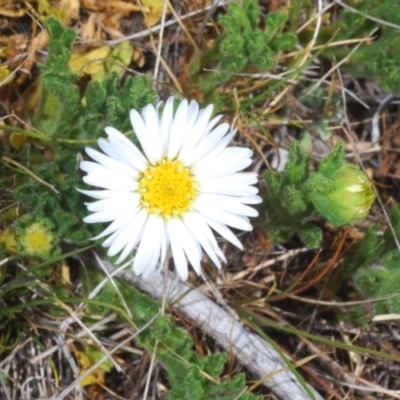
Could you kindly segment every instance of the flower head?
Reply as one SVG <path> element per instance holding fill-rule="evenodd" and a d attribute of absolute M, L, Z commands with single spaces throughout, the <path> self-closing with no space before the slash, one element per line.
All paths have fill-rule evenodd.
<path fill-rule="evenodd" d="M 358 166 L 350 164 L 342 164 L 331 180 L 317 173 L 312 176 L 312 185 L 308 185 L 314 188 L 309 194 L 310 198 L 317 209 L 334 225 L 341 225 L 350 224 L 367 216 L 372 205 L 375 199 L 375 195 L 370 181 L 363 171 L 360 170 Z"/>
<path fill-rule="evenodd" d="M 333 192 L 329 194 L 329 198 L 335 208 L 342 219 L 349 223 L 365 218 L 368 214 L 372 204 L 376 198 L 370 181 L 363 171 L 360 170 L 358 166 L 350 164 L 345 164 L 341 166 L 334 179 L 334 188 Z"/>
<path fill-rule="evenodd" d="M 252 151 L 246 148 L 227 147 L 237 130 L 230 130 L 227 123 L 218 124 L 221 115 L 210 120 L 213 108 L 212 104 L 201 111 L 196 101 L 182 100 L 174 114 L 172 96 L 166 103 L 160 117 L 158 108 L 148 104 L 141 113 L 131 109 L 130 118 L 143 152 L 119 131 L 111 127 L 106 127 L 107 139 L 99 138 L 98 144 L 103 153 L 87 147 L 86 152 L 94 161 L 81 161 L 80 168 L 88 173 L 83 179 L 86 183 L 103 189 L 91 191 L 79 191 L 98 200 L 87 204 L 87 209 L 94 213 L 84 219 L 85 223 L 112 222 L 96 239 L 108 236 L 102 245 L 109 248 L 108 255 L 113 256 L 120 253 L 117 263 L 123 262 L 136 247 L 137 249 L 132 268 L 136 274 L 149 273 L 162 264 L 170 247 L 176 270 L 180 277 L 186 281 L 188 273 L 187 258 L 197 274 L 201 271 L 200 262 L 203 249 L 219 269 L 221 260 L 226 261 L 216 241 L 213 230 L 238 247 L 243 248 L 240 242 L 227 226 L 248 231 L 253 230 L 248 218 L 259 215 L 255 209 L 247 205 L 261 202 L 257 187 L 251 186 L 257 182 L 256 172 L 237 172 L 251 165 Z"/>
<path fill-rule="evenodd" d="M 20 253 L 27 256 L 44 258 L 48 257 L 53 251 L 56 244 L 56 239 L 51 230 L 55 227 L 49 219 L 43 218 L 36 221 L 32 220 L 28 214 L 20 219 L 17 228 L 17 235 L 18 239 L 17 241 Z"/>

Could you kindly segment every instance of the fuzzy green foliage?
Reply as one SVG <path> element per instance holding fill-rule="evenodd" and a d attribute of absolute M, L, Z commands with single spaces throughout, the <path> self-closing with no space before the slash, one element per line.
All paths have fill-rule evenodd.
<path fill-rule="evenodd" d="M 254 0 L 244 0 L 242 6 L 235 2 L 231 4 L 228 10 L 228 14 L 220 17 L 219 22 L 225 29 L 225 36 L 220 40 L 219 47 L 221 58 L 220 69 L 237 72 L 244 70 L 247 67 L 255 67 L 265 70 L 273 69 L 274 63 L 273 57 L 282 51 L 290 49 L 296 44 L 296 37 L 292 34 L 286 33 L 281 35 L 281 31 L 288 17 L 282 12 L 272 13 L 268 13 L 265 20 L 265 29 L 263 30 L 258 28 L 258 21 L 260 12 L 258 2 Z"/>
<path fill-rule="evenodd" d="M 361 308 L 363 307 L 357 305 L 357 306 L 350 307 L 349 309 L 342 313 L 338 313 L 338 318 L 339 320 L 349 324 L 355 324 L 355 323 L 362 326 L 367 330 L 369 329 L 369 324 L 367 320 L 365 315 L 365 311 Z"/>
<path fill-rule="evenodd" d="M 333 151 L 322 161 L 318 172 L 310 172 L 308 166 L 309 158 L 302 150 L 298 142 L 292 141 L 289 160 L 285 167 L 285 172 L 266 171 L 265 180 L 267 184 L 267 192 L 263 206 L 263 213 L 267 216 L 263 227 L 271 236 L 272 242 L 280 242 L 287 241 L 292 234 L 296 232 L 304 243 L 311 248 L 317 248 L 322 238 L 322 231 L 309 221 L 323 217 L 333 224 L 338 226 L 352 223 L 366 216 L 375 197 L 370 183 L 365 175 L 357 166 L 344 163 L 344 148 L 343 143 L 339 142 Z"/>
<path fill-rule="evenodd" d="M 216 383 L 205 376 L 207 375 L 217 379 L 222 372 L 227 357 L 226 353 L 218 353 L 206 356 L 200 356 L 194 349 L 194 345 L 192 340 L 185 330 L 177 327 L 171 323 L 170 316 L 158 316 L 151 325 L 139 334 L 138 343 L 152 353 L 157 342 L 156 356 L 166 369 L 171 386 L 168 392 L 168 400 L 199 400 L 218 399 L 231 400 L 245 389 L 245 379 L 243 374 L 238 374 L 232 380 L 227 379 L 220 383 Z M 151 299 L 136 289 L 131 284 L 121 281 L 115 281 L 125 301 L 129 305 L 132 315 L 132 320 L 139 329 L 149 322 L 158 312 L 161 304 Z M 112 304 L 123 309 L 123 305 L 113 286 L 108 282 L 95 299 L 104 304 Z M 82 274 L 82 280 L 87 291 L 105 278 L 98 270 L 89 268 L 90 281 L 86 278 L 86 274 Z M 87 309 L 99 315 L 107 312 L 107 307 L 91 306 Z M 245 393 L 239 398 L 246 400 L 258 399 L 260 398 L 249 393 Z"/>
<path fill-rule="evenodd" d="M 282 173 L 271 171 L 267 171 L 265 175 L 265 179 L 268 191 L 264 203 L 266 217 L 265 228 L 271 236 L 272 242 L 283 242 L 288 240 L 292 234 L 297 233 L 303 242 L 310 248 L 317 248 L 320 244 L 322 237 L 322 231 L 316 226 L 307 222 L 313 217 L 315 217 L 315 210 L 313 204 L 309 201 L 304 189 L 304 185 L 309 176 L 308 165 L 308 157 L 301 149 L 297 141 L 292 141 L 289 160 L 285 167 L 285 171 Z"/>
<path fill-rule="evenodd" d="M 244 0 L 241 4 L 234 2 L 229 6 L 227 14 L 220 17 L 219 21 L 225 30 L 224 34 L 216 41 L 211 49 L 198 60 L 195 66 L 197 70 L 193 77 L 198 83 L 202 90 L 209 91 L 215 90 L 215 85 L 219 85 L 227 81 L 231 77 L 229 72 L 240 72 L 252 70 L 269 71 L 275 66 L 275 57 L 285 50 L 293 49 L 297 40 L 295 34 L 282 32 L 287 19 L 287 15 L 282 12 L 269 12 L 263 22 L 265 28 L 259 28 L 260 20 L 260 9 L 256 0 Z M 218 60 L 218 64 L 214 68 L 223 72 L 199 74 L 202 68 L 209 68 L 209 64 Z"/>
<path fill-rule="evenodd" d="M 87 225 L 82 223 L 82 219 L 86 214 L 83 204 L 83 196 L 76 191 L 76 187 L 81 186 L 81 178 L 77 170 L 77 162 L 76 158 L 73 154 L 69 155 L 66 154 L 55 162 L 38 166 L 35 172 L 39 177 L 56 189 L 58 193 L 56 193 L 36 180 L 31 179 L 26 183 L 19 185 L 14 192 L 15 199 L 22 204 L 23 204 L 31 219 L 51 218 L 54 225 L 55 235 L 60 238 L 70 239 L 80 244 L 86 243 L 93 234 L 98 231 L 99 226 L 95 226 L 88 228 Z"/>
<path fill-rule="evenodd" d="M 348 69 L 351 73 L 361 77 L 372 77 L 377 79 L 386 92 L 400 93 L 400 41 L 399 30 L 384 24 L 380 24 L 365 17 L 361 14 L 347 10 L 342 10 L 338 24 L 333 26 L 332 32 L 339 28 L 338 40 L 346 40 L 354 38 L 363 38 L 370 34 L 376 27 L 380 30 L 374 33 L 374 39 L 358 48 L 350 59 L 351 60 L 342 66 Z M 361 12 L 373 18 L 379 19 L 393 24 L 400 25 L 400 3 L 389 0 L 361 0 L 363 1 L 352 2 L 351 6 Z M 330 49 L 325 52 L 328 55 L 333 57 L 337 60 L 341 59 L 347 56 L 350 50 L 348 47 L 341 46 L 340 48 Z"/>
<path fill-rule="evenodd" d="M 96 139 L 104 133 L 104 127 L 112 126 L 124 132 L 132 129 L 128 117 L 131 108 L 140 109 L 155 100 L 157 94 L 151 84 L 149 76 L 128 77 L 122 86 L 120 76 L 116 73 L 108 74 L 102 82 L 90 81 L 86 88 L 84 101 L 82 101 L 78 81 L 78 76 L 71 71 L 68 64 L 71 54 L 71 50 L 76 34 L 73 30 L 66 30 L 58 20 L 50 19 L 44 24 L 51 38 L 49 46 L 49 57 L 46 65 L 41 65 L 43 84 L 43 91 L 41 104 L 33 119 L 34 126 L 39 130 L 43 127 L 47 128 L 43 133 L 54 136 L 58 139 L 67 139 L 70 143 L 74 140 Z"/>
<path fill-rule="evenodd" d="M 377 234 L 380 229 L 380 225 L 376 225 L 368 229 L 368 230 L 363 238 L 352 252 L 352 256 L 348 259 L 346 269 L 349 274 L 353 274 L 355 282 L 359 290 L 367 297 L 371 298 L 400 293 L 400 252 L 396 245 L 392 232 L 388 228 L 381 237 Z M 374 304 L 376 314 L 393 313 L 400 313 L 400 295 L 379 302 Z M 391 215 L 391 222 L 397 237 L 400 238 L 400 206 L 397 205 L 392 208 Z"/>

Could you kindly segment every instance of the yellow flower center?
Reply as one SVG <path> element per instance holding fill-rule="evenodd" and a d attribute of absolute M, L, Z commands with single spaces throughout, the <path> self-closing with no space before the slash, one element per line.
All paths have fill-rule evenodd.
<path fill-rule="evenodd" d="M 139 191 L 142 195 L 141 204 L 146 208 L 148 212 L 167 218 L 178 217 L 187 212 L 193 203 L 197 193 L 196 189 L 197 185 L 189 169 L 178 160 L 170 160 L 164 159 L 162 162 L 154 166 L 150 166 L 139 180 Z"/>
<path fill-rule="evenodd" d="M 25 230 L 23 237 L 21 238 L 22 244 L 25 249 L 29 254 L 34 255 L 41 255 L 47 252 L 51 249 L 53 240 L 54 238 L 51 232 L 46 229 L 43 225 L 38 222 L 35 222 Z"/>

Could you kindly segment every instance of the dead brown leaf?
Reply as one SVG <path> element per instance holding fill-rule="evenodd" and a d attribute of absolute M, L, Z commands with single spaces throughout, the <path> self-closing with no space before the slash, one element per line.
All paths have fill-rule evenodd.
<path fill-rule="evenodd" d="M 47 46 L 49 40 L 49 36 L 47 31 L 41 31 L 37 36 L 33 38 L 27 49 L 28 57 L 25 59 L 23 67 L 25 71 L 30 73 L 34 64 L 36 60 L 36 51 L 41 50 Z M 28 75 L 26 72 L 25 74 L 21 74 L 17 80 L 17 85 L 21 85 L 26 79 Z"/>
<path fill-rule="evenodd" d="M 102 13 L 103 18 L 99 17 L 101 18 L 101 26 L 106 33 L 110 35 L 113 39 L 118 39 L 124 37 L 124 35 L 122 32 L 121 33 L 119 20 L 122 15 L 120 13 L 119 15 L 109 11 L 108 12 Z"/>
<path fill-rule="evenodd" d="M 140 68 L 141 68 L 144 66 L 145 62 L 145 57 L 143 51 L 140 47 L 135 47 L 134 49 L 133 60 L 136 65 Z"/>
<path fill-rule="evenodd" d="M 80 1 L 78 0 L 62 0 L 58 2 L 56 3 L 58 3 L 56 8 L 58 8 L 63 11 L 68 15 L 71 20 L 75 20 L 79 19 L 80 15 Z"/>
<path fill-rule="evenodd" d="M 116 11 L 123 13 L 123 14 L 127 15 L 132 12 L 136 12 L 141 11 L 141 7 L 135 4 L 129 3 L 123 1 L 117 0 L 110 2 L 110 7 L 111 7 Z"/>
<path fill-rule="evenodd" d="M 0 2 L 0 15 L 7 17 L 13 18 L 17 18 L 21 17 L 25 15 L 27 10 L 25 6 L 21 3 L 16 3 L 4 4 L 4 1 L 2 5 Z"/>
<path fill-rule="evenodd" d="M 83 23 L 81 28 L 79 32 L 80 37 L 83 39 L 92 39 L 101 40 L 103 39 L 102 35 L 103 35 L 101 27 L 97 24 L 97 22 L 99 18 L 99 14 L 97 13 L 91 13 L 88 19 Z"/>
<path fill-rule="evenodd" d="M 94 11 L 102 11 L 111 10 L 119 12 L 127 15 L 132 12 L 141 10 L 141 7 L 135 4 L 130 3 L 119 0 L 82 0 L 83 7 L 89 10 Z"/>
<path fill-rule="evenodd" d="M 92 11 L 100 11 L 106 9 L 109 2 L 108 0 L 82 0 L 82 6 L 86 9 Z"/>

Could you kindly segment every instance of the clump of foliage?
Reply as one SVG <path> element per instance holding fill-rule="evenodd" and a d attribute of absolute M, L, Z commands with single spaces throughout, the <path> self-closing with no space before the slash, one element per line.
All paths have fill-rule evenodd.
<path fill-rule="evenodd" d="M 347 262 L 346 269 L 349 273 L 353 274 L 355 283 L 362 294 L 369 298 L 374 298 L 399 293 L 400 283 L 400 251 L 398 248 L 392 232 L 388 227 L 382 235 L 377 234 L 382 229 L 379 225 L 375 225 L 368 229 L 364 237 L 356 246 Z M 396 313 L 400 313 L 400 295 L 374 303 L 375 310 L 375 314 Z M 390 219 L 396 236 L 400 239 L 400 206 L 397 205 L 392 208 Z"/>
<path fill-rule="evenodd" d="M 90 139 L 95 139 L 104 133 L 104 127 L 110 125 L 124 132 L 129 131 L 131 127 L 128 116 L 130 109 L 140 109 L 155 100 L 156 94 L 148 76 L 128 77 L 121 86 L 120 77 L 115 73 L 108 74 L 102 82 L 90 81 L 86 88 L 84 102 L 81 98 L 80 88 L 78 84 L 78 76 L 71 71 L 69 65 L 69 60 L 71 56 L 71 48 L 76 35 L 74 30 L 66 30 L 57 20 L 49 19 L 45 25 L 51 38 L 49 45 L 49 57 L 46 64 L 41 66 L 43 81 L 43 93 L 41 105 L 34 117 L 34 123 L 40 126 L 45 123 L 47 128 L 45 133 L 52 136 L 57 135 L 57 139 L 68 139 L 69 143 L 75 143 L 79 144 L 79 140 Z M 78 142 L 71 142 L 76 138 Z"/>
<path fill-rule="evenodd" d="M 140 333 L 137 342 L 152 353 L 156 345 L 156 356 L 166 369 L 171 386 L 168 392 L 168 400 L 197 400 L 220 399 L 231 400 L 244 391 L 239 399 L 248 400 L 255 400 L 261 398 L 250 393 L 244 392 L 245 386 L 245 374 L 237 374 L 231 379 L 224 379 L 219 384 L 215 382 L 221 374 L 228 355 L 224 353 L 217 353 L 201 357 L 193 348 L 193 341 L 185 331 L 171 323 L 169 316 L 158 316 L 153 323 Z M 132 319 L 139 329 L 149 322 L 159 311 L 161 304 L 140 292 L 130 284 L 123 281 L 115 281 L 125 302 L 130 308 L 132 315 Z M 108 312 L 107 304 L 112 304 L 123 309 L 123 304 L 114 287 L 108 282 L 94 300 L 96 304 L 102 304 L 106 306 L 89 306 L 88 312 L 94 312 L 97 316 Z M 90 268 L 90 283 L 82 273 L 83 282 L 86 289 L 99 283 L 105 278 L 98 270 Z"/>
<path fill-rule="evenodd" d="M 215 42 L 210 50 L 201 56 L 193 66 L 196 70 L 192 80 L 197 81 L 201 90 L 212 91 L 219 85 L 229 80 L 231 76 L 228 72 L 259 71 L 268 71 L 274 68 L 276 56 L 285 50 L 290 50 L 295 46 L 297 39 L 295 34 L 282 32 L 288 17 L 282 12 L 269 12 L 264 20 L 265 28 L 259 29 L 260 9 L 256 0 L 244 0 L 241 4 L 234 2 L 229 6 L 227 14 L 220 17 L 219 21 L 225 31 Z M 218 61 L 213 68 L 222 72 L 209 73 L 211 72 L 201 73 L 202 68 L 210 68 L 210 64 Z"/>
<path fill-rule="evenodd" d="M 296 232 L 308 247 L 313 248 L 318 247 L 322 238 L 322 232 L 318 227 L 309 222 L 315 215 L 315 208 L 307 196 L 305 190 L 305 183 L 309 177 L 308 161 L 308 157 L 301 149 L 298 143 L 293 141 L 291 145 L 291 149 L 289 157 L 289 162 L 286 164 L 284 172 L 267 171 L 264 176 L 267 186 L 267 192 L 263 202 L 264 209 L 262 215 L 266 215 L 266 220 L 263 226 L 270 236 L 273 242 L 285 242 Z"/>
<path fill-rule="evenodd" d="M 311 248 L 319 247 L 323 232 L 312 221 L 323 217 L 336 226 L 350 224 L 366 216 L 375 198 L 370 182 L 363 172 L 356 166 L 344 163 L 344 147 L 343 142 L 339 142 L 331 153 L 322 161 L 318 172 L 312 172 L 309 168 L 309 157 L 302 151 L 298 142 L 292 141 L 289 159 L 283 172 L 267 171 L 265 175 L 267 186 L 262 215 L 267 215 L 263 227 L 270 235 L 273 242 L 286 242 L 292 234 L 296 232 L 304 243 Z"/>
<path fill-rule="evenodd" d="M 360 46 L 350 58 L 350 62 L 346 63 L 343 67 L 346 68 L 353 74 L 360 77 L 372 77 L 377 79 L 385 91 L 400 94 L 400 44 L 399 29 L 383 24 L 376 23 L 376 19 L 380 20 L 400 26 L 400 3 L 389 0 L 364 0 L 351 3 L 351 6 L 360 12 L 355 12 L 348 10 L 344 10 L 340 13 L 340 17 L 338 23 L 332 26 L 332 32 L 339 30 L 336 40 L 345 40 L 359 38 L 365 38 L 375 30 L 372 40 Z M 346 46 L 341 46 L 341 48 L 333 48 L 325 51 L 325 54 L 335 57 L 336 60 L 346 57 L 349 53 L 350 49 Z"/>
<path fill-rule="evenodd" d="M 73 240 L 79 244 L 83 244 L 98 231 L 99 226 L 91 226 L 83 223 L 82 218 L 87 214 L 84 205 L 84 197 L 75 189 L 83 185 L 78 167 L 77 152 L 82 151 L 86 142 L 94 143 L 98 137 L 104 134 L 104 127 L 112 126 L 124 132 L 131 130 L 128 111 L 133 108 L 140 109 L 155 100 L 156 93 L 148 76 L 129 77 L 122 83 L 119 73 L 109 73 L 102 82 L 91 80 L 83 89 L 78 75 L 72 72 L 69 66 L 72 46 L 76 35 L 75 30 L 66 30 L 60 22 L 51 18 L 44 24 L 50 36 L 48 61 L 40 67 L 42 73 L 38 82 L 40 88 L 41 98 L 39 105 L 32 113 L 32 126 L 39 134 L 35 135 L 37 139 L 41 139 L 46 150 L 45 155 L 34 146 L 28 160 L 26 152 L 21 152 L 18 157 L 24 163 L 28 162 L 32 173 L 37 179 L 23 173 L 19 175 L 17 188 L 13 192 L 12 199 L 22 205 L 24 213 L 33 221 L 42 220 L 51 216 L 53 237 Z M 7 173 L 9 186 L 14 183 L 12 174 Z M 9 127 L 29 136 L 30 132 L 21 129 Z"/>
<path fill-rule="evenodd" d="M 288 17 L 282 12 L 275 12 L 268 13 L 265 19 L 265 26 L 264 30 L 257 28 L 260 11 L 257 1 L 251 0 L 244 0 L 242 6 L 235 2 L 231 4 L 228 10 L 228 14 L 220 17 L 219 22 L 225 29 L 225 33 L 220 40 L 218 45 L 221 57 L 219 68 L 225 70 L 237 72 L 254 67 L 264 70 L 271 70 L 274 66 L 274 57 L 282 51 L 292 49 L 296 43 L 296 35 L 281 32 Z"/>
<path fill-rule="evenodd" d="M 51 185 L 55 190 L 53 190 L 34 179 L 30 179 L 23 182 L 14 190 L 14 198 L 24 207 L 26 214 L 31 219 L 35 220 L 44 218 L 51 216 L 53 227 L 53 232 L 55 237 L 73 240 L 77 243 L 82 244 L 86 243 L 91 236 L 99 229 L 99 226 L 93 227 L 93 231 L 82 222 L 82 219 L 86 214 L 83 204 L 84 199 L 82 195 L 77 192 L 76 187 L 82 186 L 81 177 L 78 171 L 76 156 L 72 154 L 65 153 L 59 156 L 51 163 L 45 162 L 33 167 L 37 176 L 44 181 Z"/>

